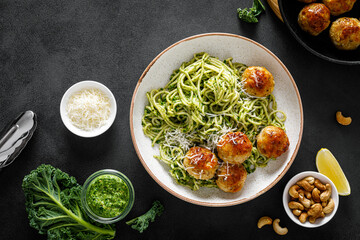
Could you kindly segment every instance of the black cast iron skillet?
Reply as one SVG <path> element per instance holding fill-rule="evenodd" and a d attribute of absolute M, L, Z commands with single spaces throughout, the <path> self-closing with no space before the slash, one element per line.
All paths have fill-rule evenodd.
<path fill-rule="evenodd" d="M 329 30 L 332 22 L 338 18 L 343 17 L 351 17 L 360 18 L 360 0 L 356 2 L 352 10 L 339 16 L 331 16 L 331 22 L 329 27 L 316 37 L 310 35 L 302 30 L 297 23 L 298 15 L 301 10 L 306 4 L 295 0 L 278 0 L 280 9 L 284 22 L 298 42 L 304 46 L 308 50 L 315 55 L 326 60 L 337 63 L 341 64 L 354 65 L 360 65 L 360 46 L 358 49 L 350 51 L 339 50 L 335 48 L 330 39 L 329 34 Z M 320 3 L 322 1 L 316 1 Z"/>

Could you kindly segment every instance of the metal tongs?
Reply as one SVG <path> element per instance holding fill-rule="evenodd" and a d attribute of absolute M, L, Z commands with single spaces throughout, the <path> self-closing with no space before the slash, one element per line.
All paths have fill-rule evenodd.
<path fill-rule="evenodd" d="M 25 147 L 28 142 L 31 138 L 37 126 L 37 118 L 35 113 L 29 110 L 20 114 L 19 116 L 9 123 L 9 125 L 4 128 L 0 133 L 0 169 L 5 167 L 12 163 Z"/>

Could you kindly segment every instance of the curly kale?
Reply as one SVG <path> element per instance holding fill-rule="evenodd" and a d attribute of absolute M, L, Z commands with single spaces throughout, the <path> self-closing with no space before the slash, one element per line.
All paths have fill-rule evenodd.
<path fill-rule="evenodd" d="M 50 165 L 42 164 L 23 179 L 22 187 L 25 194 L 26 202 L 26 209 L 30 222 L 30 226 L 38 230 L 40 234 L 47 234 L 49 240 L 66 240 L 83 240 L 96 239 L 98 240 L 113 239 L 115 235 L 114 226 L 97 223 L 91 220 L 84 211 L 81 205 L 81 196 L 82 186 L 78 184 L 75 178 Z"/>
<path fill-rule="evenodd" d="M 154 201 L 152 206 L 150 210 L 144 214 L 131 220 L 126 222 L 127 225 L 131 225 L 132 228 L 139 231 L 141 233 L 148 228 L 150 222 L 154 222 L 156 216 L 160 216 L 163 213 L 164 209 L 163 205 L 158 201 L 156 201 L 158 200 Z"/>
<path fill-rule="evenodd" d="M 250 23 L 257 23 L 258 21 L 257 16 L 261 14 L 265 9 L 264 5 L 262 4 L 261 0 L 254 0 L 252 8 L 249 9 L 245 8 L 244 9 L 238 8 L 237 10 L 239 18 L 244 21 Z"/>

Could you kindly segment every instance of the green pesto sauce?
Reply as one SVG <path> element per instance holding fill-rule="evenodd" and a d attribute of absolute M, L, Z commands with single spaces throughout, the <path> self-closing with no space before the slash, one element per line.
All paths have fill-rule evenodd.
<path fill-rule="evenodd" d="M 125 209 L 129 202 L 129 190 L 127 186 L 123 180 L 116 176 L 110 175 L 103 175 L 94 179 L 90 185 L 87 191 L 87 195 L 86 200 L 88 205 L 92 211 L 92 212 L 101 217 L 106 218 L 112 218 L 117 216 L 121 214 Z"/>

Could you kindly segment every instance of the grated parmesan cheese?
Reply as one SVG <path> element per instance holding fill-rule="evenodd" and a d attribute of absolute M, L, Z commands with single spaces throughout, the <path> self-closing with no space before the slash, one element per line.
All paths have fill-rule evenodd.
<path fill-rule="evenodd" d="M 87 131 L 91 131 L 104 125 L 108 119 L 110 115 L 110 101 L 108 97 L 104 93 L 98 89 L 84 89 L 75 93 L 71 96 L 67 104 L 66 111 L 69 118 L 72 124 L 76 127 L 83 130 Z"/>
<path fill-rule="evenodd" d="M 232 132 L 236 130 L 236 128 L 231 128 L 224 125 L 222 126 L 221 126 L 219 131 L 216 133 L 209 134 L 207 141 L 207 144 L 203 147 L 205 147 L 213 151 L 215 150 L 220 140 L 223 136 L 229 132 Z"/>
<path fill-rule="evenodd" d="M 184 133 L 179 129 L 175 129 L 169 131 L 165 133 L 165 140 L 163 145 L 170 148 L 180 147 L 185 151 L 183 152 L 187 152 L 191 147 L 196 145 L 196 143 L 192 140 L 197 133 L 195 132 L 188 133 Z M 221 128 L 215 133 L 208 134 L 204 144 L 201 144 L 200 146 L 208 149 L 214 152 L 218 144 L 218 143 L 223 136 L 229 132 L 232 132 L 236 130 L 236 128 L 231 128 L 224 125 L 218 127 Z M 191 156 L 194 157 L 196 156 Z"/>
<path fill-rule="evenodd" d="M 176 129 L 171 131 L 166 132 L 165 137 L 165 142 L 167 142 L 163 145 L 166 146 L 171 147 L 180 146 L 187 152 L 193 144 L 193 143 L 190 139 L 193 137 L 192 134 L 188 134 L 182 133 L 180 129 Z"/>

